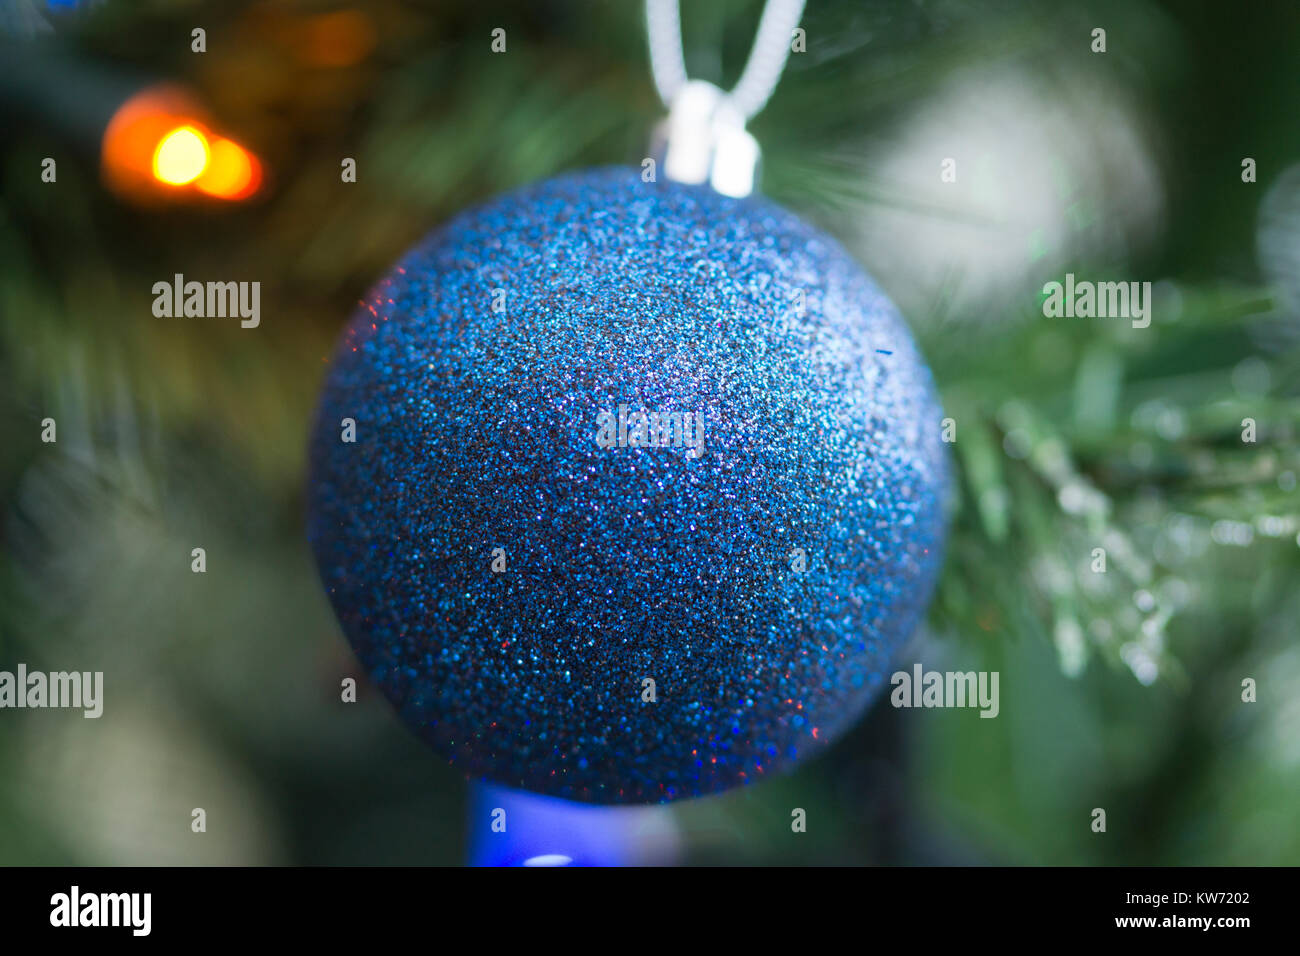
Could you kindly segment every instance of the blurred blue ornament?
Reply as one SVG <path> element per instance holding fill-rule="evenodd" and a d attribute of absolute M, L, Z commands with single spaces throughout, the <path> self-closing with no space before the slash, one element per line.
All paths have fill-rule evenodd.
<path fill-rule="evenodd" d="M 466 212 L 412 251 L 368 297 L 343 338 L 327 377 L 310 450 L 309 535 L 331 602 L 370 678 L 428 743 L 468 773 L 514 787 L 599 803 L 666 801 L 761 780 L 821 747 L 852 722 L 887 682 L 890 658 L 924 612 L 940 560 L 945 459 L 931 378 L 894 306 L 834 241 L 762 198 L 729 199 L 702 187 L 646 182 L 633 170 L 605 169 L 562 176 Z"/>
<path fill-rule="evenodd" d="M 680 837 L 666 807 L 591 807 L 552 797 L 540 796 L 482 783 L 472 789 L 469 826 L 469 864 L 476 866 L 599 866 L 668 865 L 679 862 Z"/>

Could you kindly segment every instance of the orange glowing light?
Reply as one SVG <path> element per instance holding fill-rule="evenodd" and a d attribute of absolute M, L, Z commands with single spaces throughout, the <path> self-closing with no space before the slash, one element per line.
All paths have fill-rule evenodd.
<path fill-rule="evenodd" d="M 261 166 L 255 156 L 233 141 L 214 134 L 203 110 L 187 92 L 173 87 L 153 86 L 134 95 L 119 107 L 105 130 L 101 146 L 101 168 L 106 183 L 118 193 L 142 202 L 201 195 L 228 200 L 242 199 L 256 192 L 262 180 Z"/>
<path fill-rule="evenodd" d="M 260 184 L 261 176 L 260 165 L 255 156 L 233 141 L 223 138 L 216 138 L 211 142 L 210 159 L 207 168 L 194 184 L 198 190 L 216 198 L 231 200 L 241 199 L 254 193 Z"/>
<path fill-rule="evenodd" d="M 193 182 L 208 169 L 210 154 L 207 137 L 192 125 L 185 125 L 169 131 L 160 141 L 153 155 L 152 171 L 155 178 L 168 185 L 181 186 Z"/>

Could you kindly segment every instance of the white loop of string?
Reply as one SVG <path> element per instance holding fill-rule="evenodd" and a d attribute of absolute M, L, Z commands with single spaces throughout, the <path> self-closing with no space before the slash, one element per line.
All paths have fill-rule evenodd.
<path fill-rule="evenodd" d="M 767 0 L 749 59 L 736 86 L 727 96 L 732 107 L 748 121 L 766 105 L 782 73 L 791 49 L 793 32 L 801 18 L 806 0 Z M 678 0 L 646 0 L 647 28 L 652 72 L 660 97 L 670 107 L 677 93 L 688 81 L 684 60 Z"/>

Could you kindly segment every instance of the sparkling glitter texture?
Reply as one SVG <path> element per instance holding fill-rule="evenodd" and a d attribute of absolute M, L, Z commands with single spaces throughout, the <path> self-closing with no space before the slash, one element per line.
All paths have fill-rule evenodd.
<path fill-rule="evenodd" d="M 400 713 L 435 749 L 472 775 L 539 792 L 599 803 L 666 801 L 761 780 L 825 745 L 887 684 L 889 659 L 917 622 L 932 590 L 943 534 L 940 500 L 946 465 L 931 378 L 895 308 L 833 240 L 763 199 L 732 200 L 700 187 L 643 182 L 634 170 L 604 169 L 563 176 L 468 211 L 417 247 L 370 294 L 345 334 L 328 374 L 311 447 L 308 533 L 331 601 L 360 660 Z M 688 447 L 600 447 L 600 413 L 637 412 L 704 412 L 703 453 L 692 459 Z M 355 443 L 341 441 L 344 418 L 355 419 Z"/>

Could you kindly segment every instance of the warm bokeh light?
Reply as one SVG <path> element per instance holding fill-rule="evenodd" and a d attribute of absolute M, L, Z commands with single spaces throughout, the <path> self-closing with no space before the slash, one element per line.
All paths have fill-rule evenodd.
<path fill-rule="evenodd" d="M 263 181 L 262 166 L 254 155 L 238 144 L 213 132 L 204 112 L 192 96 L 176 88 L 159 86 L 146 89 L 126 100 L 118 109 L 104 132 L 101 150 L 102 171 L 107 184 L 120 194 L 144 203 L 160 199 L 204 196 L 225 200 L 241 200 L 255 193 Z"/>
<path fill-rule="evenodd" d="M 210 145 L 209 161 L 207 167 L 194 184 L 199 191 L 216 198 L 232 200 L 246 197 L 256 191 L 261 179 L 260 165 L 254 156 L 235 142 L 224 138 L 215 138 Z"/>
<path fill-rule="evenodd" d="M 172 130 L 163 137 L 154 153 L 152 167 L 155 178 L 164 183 L 176 186 L 188 184 L 199 178 L 208 166 L 210 153 L 206 137 L 192 125 L 186 125 Z"/>

